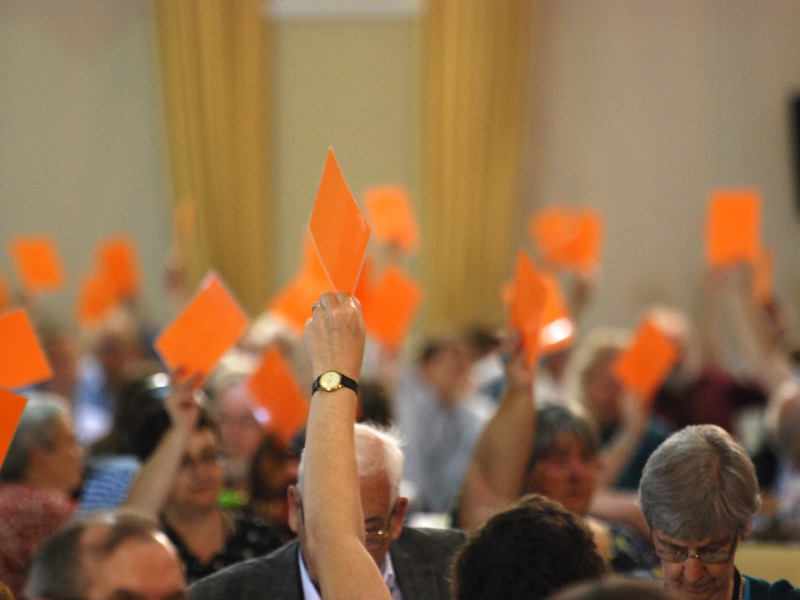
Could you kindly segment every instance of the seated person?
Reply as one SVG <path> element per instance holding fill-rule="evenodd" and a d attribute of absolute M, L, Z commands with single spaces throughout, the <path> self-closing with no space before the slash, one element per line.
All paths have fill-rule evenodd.
<path fill-rule="evenodd" d="M 646 539 L 633 529 L 618 523 L 610 523 L 590 516 L 589 511 L 596 488 L 598 469 L 598 438 L 592 421 L 581 409 L 552 404 L 535 408 L 530 385 L 531 369 L 526 366 L 521 351 L 512 356 L 507 365 L 508 388 L 496 413 L 483 432 L 468 470 L 457 513 L 457 525 L 470 530 L 485 518 L 507 508 L 525 493 L 537 493 L 559 502 L 586 521 L 595 535 L 595 541 L 600 552 L 617 572 L 648 574 L 653 564 Z M 640 510 L 631 501 L 632 508 L 641 520 Z"/>
<path fill-rule="evenodd" d="M 397 440 L 387 432 L 364 424 L 355 424 L 354 439 L 360 485 L 360 497 L 364 515 L 365 547 L 384 575 L 387 587 L 405 600 L 449 598 L 447 579 L 450 557 L 465 538 L 460 531 L 416 529 L 403 526 L 408 500 L 399 494 L 403 463 L 403 456 Z M 192 585 L 189 596 L 194 600 L 221 598 L 254 598 L 263 596 L 309 600 L 319 597 L 319 577 L 317 566 L 309 552 L 304 527 L 303 499 L 300 486 L 289 488 L 289 522 L 299 538 L 267 556 L 247 561 L 223 570 Z M 301 458 L 300 482 L 303 478 L 304 462 Z"/>
<path fill-rule="evenodd" d="M 154 521 L 137 513 L 119 510 L 112 512 L 97 512 L 76 519 L 59 530 L 42 544 L 32 564 L 25 593 L 30 600 L 61 600 L 65 598 L 157 598 L 163 600 L 183 600 L 186 596 L 186 582 L 176 550 Z"/>
<path fill-rule="evenodd" d="M 800 598 L 800 591 L 784 580 L 771 584 L 759 579 L 741 575 L 734 565 L 737 547 L 749 533 L 760 504 L 759 488 L 754 468 L 743 447 L 721 428 L 713 425 L 688 426 L 673 434 L 649 457 L 640 484 L 639 495 L 643 513 L 652 531 L 653 544 L 664 573 L 664 586 L 683 600 L 735 600 L 746 597 L 750 600 Z"/>
<path fill-rule="evenodd" d="M 0 580 L 8 586 L 16 597 L 21 597 L 33 556 L 41 543 L 71 518 L 76 508 L 72 495 L 80 486 L 83 464 L 83 452 L 77 440 L 66 404 L 59 401 L 37 397 L 33 391 L 19 421 L 0 473 Z"/>
<path fill-rule="evenodd" d="M 599 577 L 606 573 L 606 566 L 593 541 L 592 533 L 583 521 L 558 503 L 536 494 L 523 497 L 516 505 L 495 515 L 471 535 L 456 557 L 453 573 L 454 600 L 532 600 L 543 599 L 567 584 Z"/>
<path fill-rule="evenodd" d="M 195 398 L 192 390 L 198 382 L 196 376 L 183 379 L 173 379 L 171 390 L 164 402 L 164 414 L 168 426 L 162 433 L 158 445 L 143 466 L 133 483 L 127 504 L 147 510 L 160 517 L 162 527 L 177 548 L 185 567 L 187 579 L 191 582 L 236 562 L 265 554 L 283 544 L 277 530 L 265 520 L 257 516 L 220 507 L 217 501 L 224 487 L 225 475 L 218 431 L 209 415 Z"/>
<path fill-rule="evenodd" d="M 553 596 L 548 600 L 614 600 L 625 599 L 648 600 L 677 600 L 674 594 L 665 589 L 645 580 L 619 576 L 610 576 L 602 579 L 579 583 L 568 586 Z"/>

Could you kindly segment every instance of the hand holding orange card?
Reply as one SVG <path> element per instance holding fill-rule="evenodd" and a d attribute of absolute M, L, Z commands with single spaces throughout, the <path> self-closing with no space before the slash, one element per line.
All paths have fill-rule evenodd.
<path fill-rule="evenodd" d="M 510 306 L 510 329 L 520 332 L 521 342 L 525 351 L 527 364 L 532 365 L 537 361 L 539 352 L 539 339 L 542 322 L 542 317 L 546 294 L 546 289 L 537 271 L 532 262 L 525 252 L 519 251 L 517 261 L 516 272 Z"/>
<path fill-rule="evenodd" d="M 273 348 L 268 348 L 255 372 L 247 380 L 246 385 L 255 402 L 254 413 L 262 426 L 275 432 L 286 446 L 304 426 L 309 412 L 309 405 L 305 395 L 300 388 L 294 375 L 279 352 Z"/>
<path fill-rule="evenodd" d="M 0 466 L 2 465 L 15 432 L 23 411 L 27 403 L 27 398 L 4 390 L 0 389 Z"/>
<path fill-rule="evenodd" d="M 189 374 L 199 373 L 204 378 L 208 376 L 224 353 L 238 341 L 249 325 L 248 318 L 226 287 L 216 274 L 209 272 L 201 283 L 199 290 L 182 312 L 161 333 L 155 341 L 154 347 L 165 364 L 171 371 L 184 370 Z"/>
<path fill-rule="evenodd" d="M 370 228 L 355 201 L 344 179 L 334 156 L 333 151 L 329 150 L 322 177 L 308 227 L 321 262 L 334 291 L 345 291 L 350 294 L 354 293 L 370 235 Z"/>
<path fill-rule="evenodd" d="M 39 343 L 37 335 L 25 310 L 21 309 L 15 309 L 0 316 L 0 380 L 0 387 L 11 389 L 20 388 L 48 380 L 52 377 L 52 372 L 48 361 Z"/>
<path fill-rule="evenodd" d="M 60 290 L 64 286 L 65 278 L 63 266 L 55 244 L 51 237 L 44 235 L 31 235 L 27 236 L 18 236 L 10 241 L 10 251 L 21 287 L 31 293 Z"/>
<path fill-rule="evenodd" d="M 386 269 L 377 283 L 369 292 L 367 301 L 362 304 L 365 323 L 368 333 L 381 343 L 385 348 L 392 350 L 398 350 L 409 330 L 422 300 L 422 289 L 420 285 L 404 273 L 398 267 L 392 266 Z"/>
<path fill-rule="evenodd" d="M 761 198 L 755 190 L 722 190 L 713 193 L 709 201 L 706 234 L 706 253 L 709 266 L 723 266 L 742 261 L 755 264 L 758 259 L 760 248 L 760 224 Z"/>
<path fill-rule="evenodd" d="M 406 252 L 412 252 L 418 250 L 420 239 L 420 234 L 418 225 L 408 192 L 401 186 L 382 186 L 370 188 L 364 193 L 364 205 L 373 233 L 377 239 L 387 244 L 396 246 Z"/>
<path fill-rule="evenodd" d="M 615 376 L 624 387 L 649 402 L 655 392 L 665 379 L 679 358 L 679 353 L 672 341 L 667 338 L 658 328 L 646 319 L 640 326 L 630 346 L 618 356 L 612 367 L 612 371 Z"/>

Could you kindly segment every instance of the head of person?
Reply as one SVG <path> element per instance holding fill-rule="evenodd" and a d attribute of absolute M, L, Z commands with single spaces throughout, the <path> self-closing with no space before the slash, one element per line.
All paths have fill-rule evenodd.
<path fill-rule="evenodd" d="M 664 570 L 665 584 L 683 599 L 729 600 L 734 588 L 734 559 L 737 546 L 749 532 L 755 515 L 760 507 L 759 488 L 754 468 L 744 448 L 720 427 L 712 425 L 688 426 L 672 435 L 648 458 L 639 487 L 639 500 L 646 520 L 652 531 L 653 546 Z"/>
<path fill-rule="evenodd" d="M 254 456 L 250 467 L 249 478 L 250 499 L 251 505 L 257 512 L 264 515 L 285 534 L 291 537 L 293 533 L 288 522 L 288 491 L 290 486 L 297 484 L 299 456 L 291 447 L 287 447 L 276 434 L 271 433 L 264 436 Z"/>
<path fill-rule="evenodd" d="M 604 430 L 616 428 L 621 416 L 621 399 L 623 388 L 613 373 L 612 367 L 619 354 L 627 347 L 630 337 L 629 332 L 622 329 L 603 327 L 591 330 L 584 341 L 574 353 L 566 370 L 568 396 L 576 399 L 586 407 L 599 427 Z"/>
<path fill-rule="evenodd" d="M 401 535 L 409 500 L 399 494 L 403 468 L 403 456 L 398 439 L 391 431 L 359 422 L 354 429 L 355 448 L 360 487 L 360 493 L 366 538 L 366 549 L 380 567 L 383 563 L 392 543 Z M 298 484 L 289 488 L 289 524 L 298 537 L 301 548 L 305 549 L 305 535 L 302 510 L 302 486 L 304 463 L 301 455 Z M 311 581 L 318 581 L 316 566 L 304 550 L 303 556 Z"/>
<path fill-rule="evenodd" d="M 454 402 L 468 390 L 471 384 L 471 358 L 467 344 L 460 337 L 453 335 L 442 335 L 432 337 L 424 345 L 420 353 L 418 361 L 420 371 L 427 382 L 435 391 L 440 401 L 446 403 Z"/>
<path fill-rule="evenodd" d="M 558 502 L 576 514 L 583 515 L 587 512 L 595 490 L 598 467 L 598 438 L 592 419 L 578 406 L 570 407 L 551 404 L 537 408 L 534 444 L 528 466 L 527 488 L 529 492 L 540 494 Z"/>
<path fill-rule="evenodd" d="M 120 308 L 112 311 L 104 320 L 98 332 L 94 347 L 94 352 L 102 367 L 108 382 L 116 391 L 129 379 L 131 370 L 143 359 L 144 353 L 142 346 L 140 327 L 133 315 L 126 309 Z"/>
<path fill-rule="evenodd" d="M 173 483 L 167 506 L 167 516 L 171 511 L 185 514 L 198 513 L 216 510 L 219 496 L 225 485 L 225 468 L 219 432 L 209 413 L 204 410 L 195 429 L 190 435 L 180 467 Z"/>
<path fill-rule="evenodd" d="M 32 393 L 24 409 L 0 472 L 0 480 L 5 481 L 26 483 L 35 487 L 71 493 L 79 486 L 82 477 L 84 453 L 78 442 L 71 422 L 70 413 L 64 402 L 45 393 Z"/>
<path fill-rule="evenodd" d="M 552 596 L 549 600 L 615 600 L 629 598 L 639 600 L 678 600 L 676 596 L 669 591 L 649 581 L 635 578 L 619 576 L 609 576 L 601 579 L 579 583 L 571 585 Z"/>
<path fill-rule="evenodd" d="M 492 600 L 498 598 L 510 600 L 533 600 L 547 597 L 563 586 L 586 579 L 599 577 L 606 572 L 606 564 L 598 552 L 591 532 L 582 519 L 556 502 L 537 494 L 524 496 L 514 507 L 495 515 L 469 536 L 465 544 L 456 555 L 453 568 L 453 593 L 455 600 Z"/>
<path fill-rule="evenodd" d="M 226 458 L 226 473 L 229 483 L 234 487 L 246 487 L 247 476 L 254 457 L 265 436 L 265 431 L 254 414 L 249 393 L 244 378 L 232 381 L 216 395 L 216 406 L 222 449 Z"/>
<path fill-rule="evenodd" d="M 26 597 L 32 600 L 73 600 L 103 598 L 107 599 L 124 598 L 130 600 L 181 600 L 187 598 L 187 584 L 177 551 L 155 521 L 136 512 L 118 511 L 94 513 L 71 521 L 45 541 L 37 552 L 30 570 L 26 587 Z"/>

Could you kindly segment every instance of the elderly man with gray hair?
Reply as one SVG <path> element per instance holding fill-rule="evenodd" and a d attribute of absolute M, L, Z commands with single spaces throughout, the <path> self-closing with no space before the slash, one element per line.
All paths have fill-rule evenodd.
<path fill-rule="evenodd" d="M 403 526 L 408 500 L 399 494 L 403 468 L 403 455 L 396 438 L 388 431 L 364 424 L 356 424 L 354 430 L 356 455 L 366 538 L 366 549 L 380 569 L 393 598 L 407 600 L 446 599 L 450 597 L 447 579 L 450 559 L 464 539 L 464 534 L 454 530 L 417 529 Z M 255 558 L 227 568 L 190 586 L 191 600 L 278 598 L 285 600 L 314 600 L 320 598 L 318 587 L 319 578 L 318 567 L 307 547 L 301 486 L 289 489 L 289 523 L 299 538 L 265 557 Z M 303 482 L 304 460 L 301 458 L 299 482 Z"/>
<path fill-rule="evenodd" d="M 737 546 L 748 534 L 760 505 L 759 487 L 753 465 L 743 447 L 721 428 L 713 425 L 688 426 L 672 435 L 648 458 L 639 487 L 639 498 L 645 518 L 651 529 L 654 549 L 664 570 L 664 586 L 683 600 L 725 600 L 800 599 L 800 591 L 784 580 L 771 584 L 762 580 L 741 575 L 734 565 Z"/>

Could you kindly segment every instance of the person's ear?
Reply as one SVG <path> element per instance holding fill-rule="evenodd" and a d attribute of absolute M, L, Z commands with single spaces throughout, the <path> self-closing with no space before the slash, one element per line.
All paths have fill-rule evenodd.
<path fill-rule="evenodd" d="M 403 527 L 409 502 L 407 497 L 400 496 L 396 501 L 393 515 L 390 521 L 389 537 L 392 542 L 399 538 L 402 532 Z"/>
<path fill-rule="evenodd" d="M 301 500 L 299 489 L 294 485 L 290 485 L 287 489 L 288 513 L 288 524 L 290 528 L 295 534 L 299 534 L 299 530 L 302 525 L 302 514 L 300 506 Z"/>

